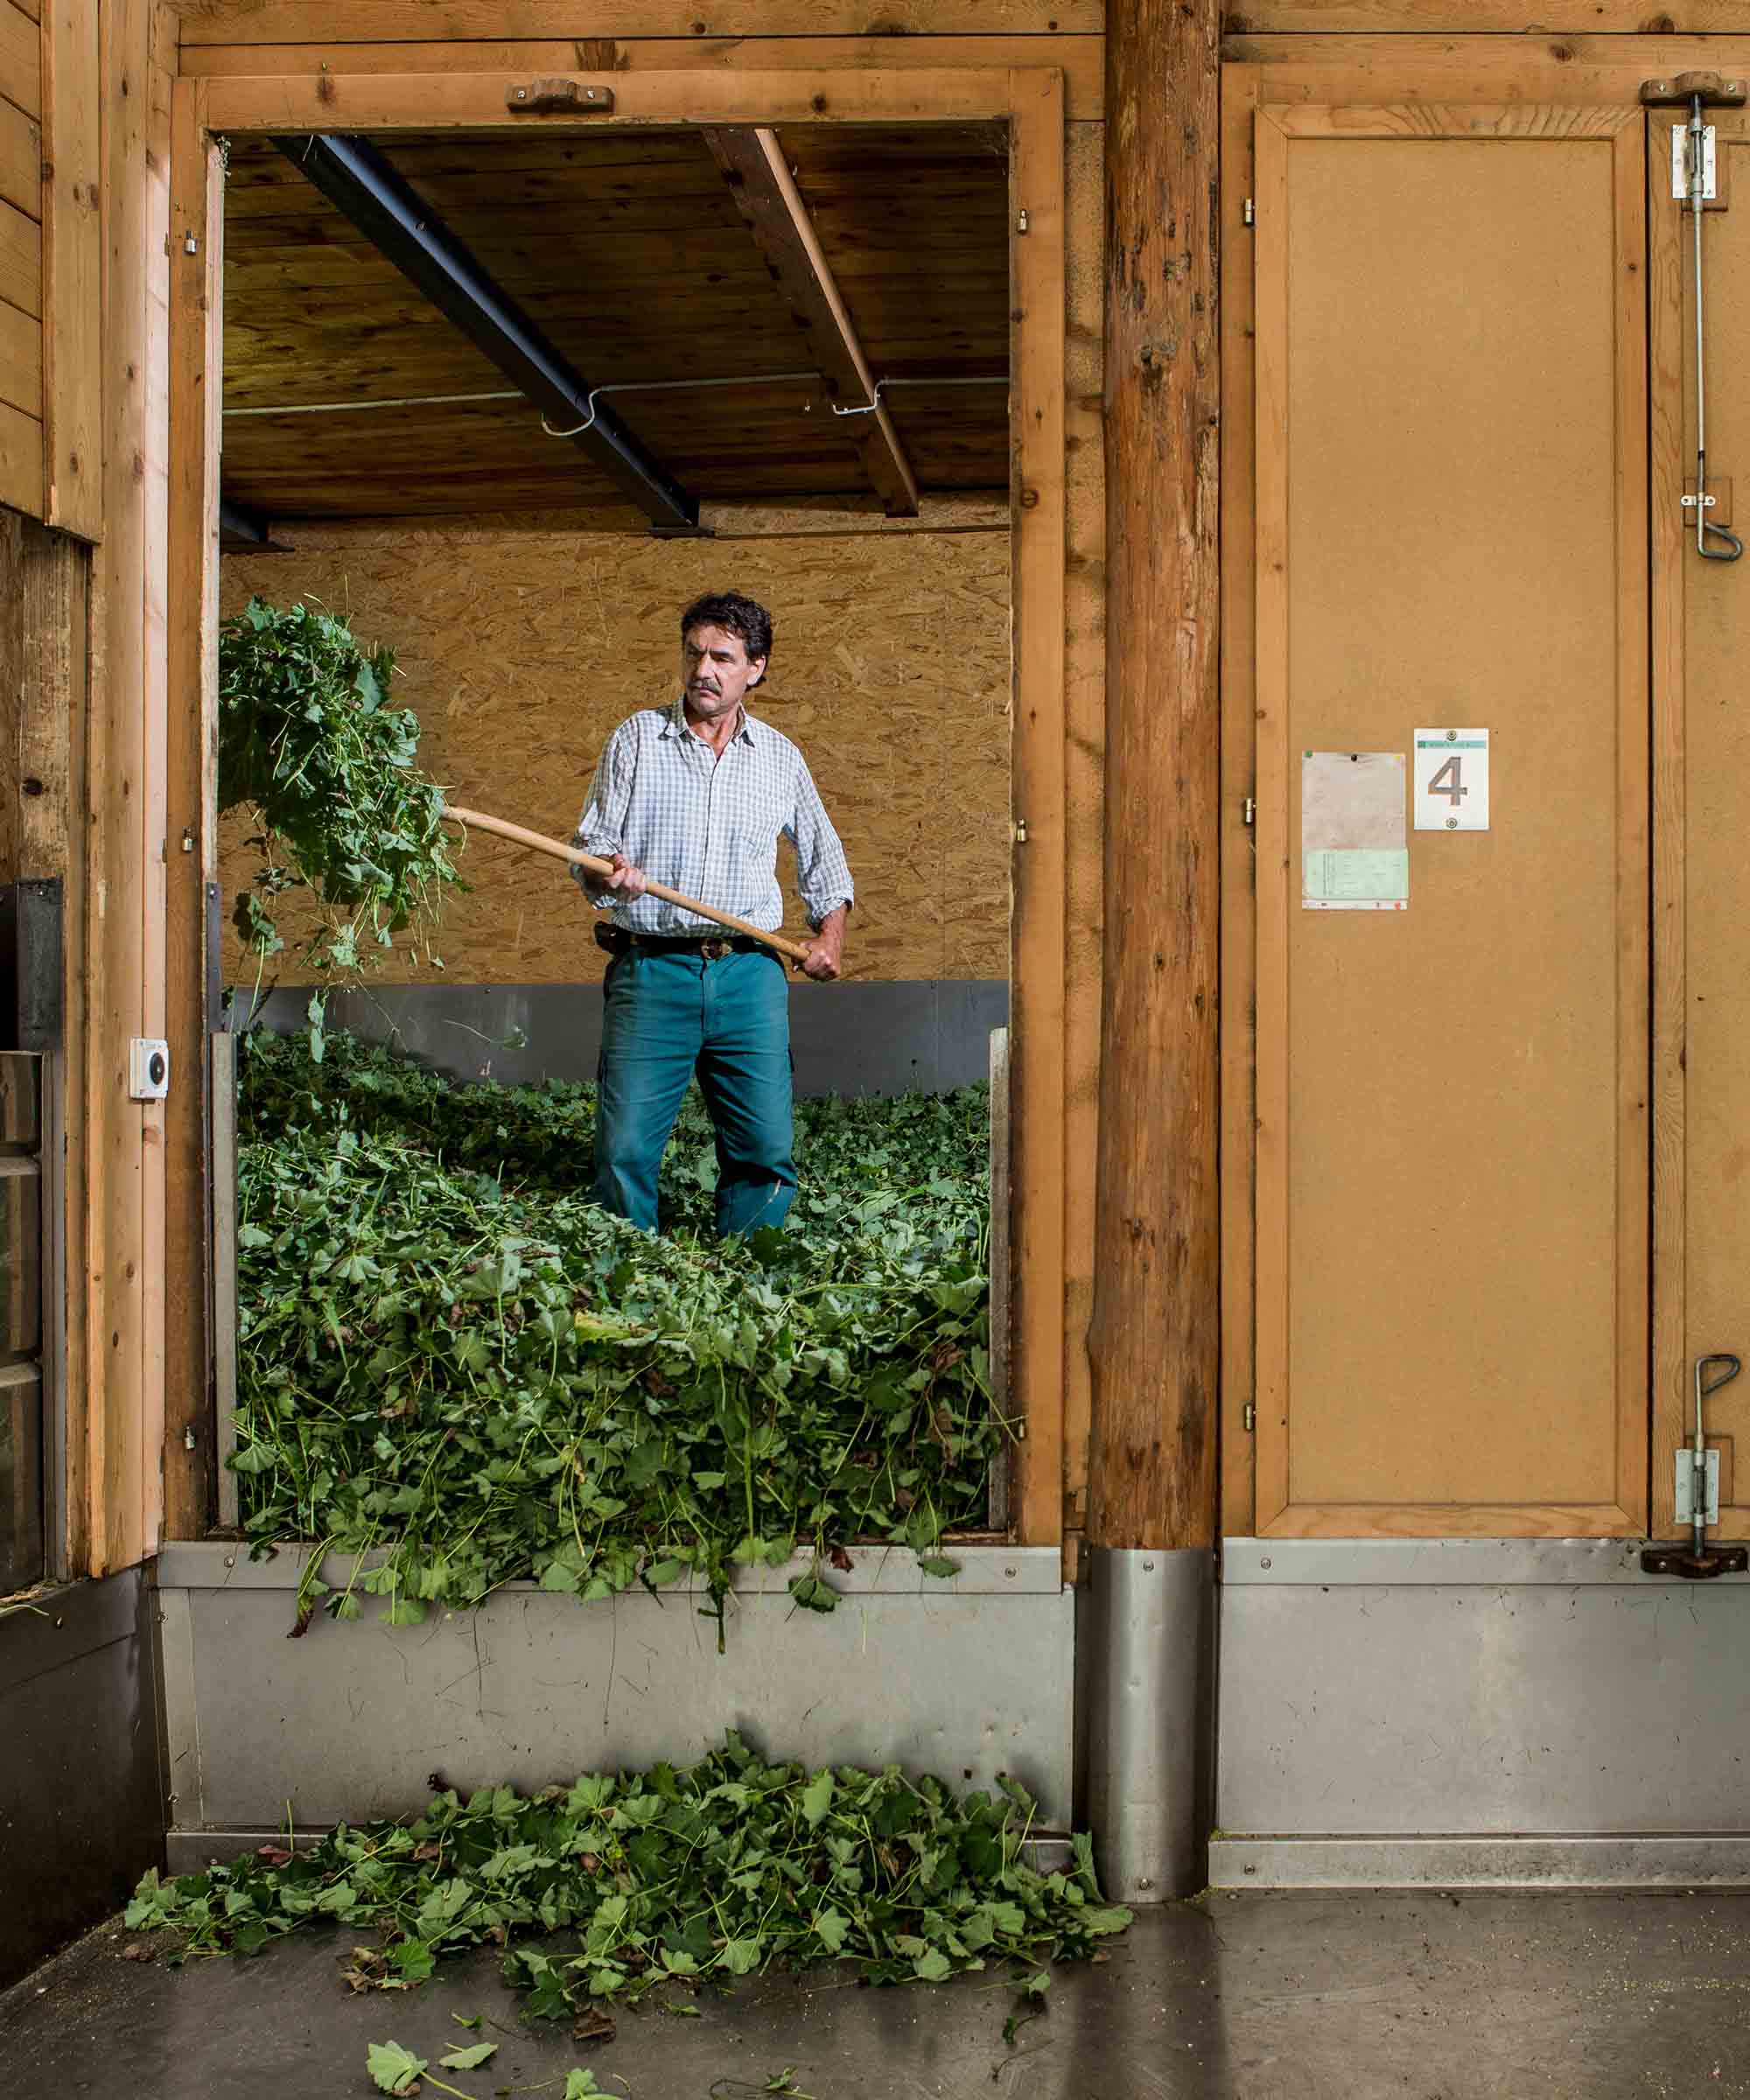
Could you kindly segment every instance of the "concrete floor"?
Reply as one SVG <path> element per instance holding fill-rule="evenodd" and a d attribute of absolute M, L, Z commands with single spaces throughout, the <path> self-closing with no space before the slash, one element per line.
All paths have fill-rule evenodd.
<path fill-rule="evenodd" d="M 544 2088 L 556 2100 L 568 2067 L 587 2063 L 605 2092 L 649 2100 L 743 2100 L 789 2065 L 801 2091 L 819 2100 L 1364 2100 L 1377 2095 L 1435 2100 L 1750 2096 L 1750 1896 L 1508 1895 L 1334 1897 L 1256 1892 L 1144 1912 L 1102 1965 L 1060 1971 L 1047 2013 L 1005 2048 L 1000 2034 L 1012 1995 L 984 1977 L 875 1992 L 822 1975 L 744 1984 L 731 1999 L 701 1999 L 701 2019 L 622 2013 L 612 2041 L 580 2046 L 563 2026 L 524 2026 L 491 1958 L 469 1957 L 411 1993 L 350 1997 L 337 1980 L 350 1936 L 314 1933 L 289 1939 L 254 1961 L 208 1961 L 179 1970 L 122 1958 L 129 1936 L 114 1924 L 92 1934 L 0 1998 L 0 2091 L 10 2100 L 60 2100 L 81 2092 L 144 2100 L 369 2100 L 366 2044 L 392 2038 L 427 2058 L 477 2038 L 498 2040 L 500 2051 L 480 2072 L 442 2074 L 473 2096 Z M 478 2037 L 455 2025 L 452 2013 L 486 2017 Z"/>

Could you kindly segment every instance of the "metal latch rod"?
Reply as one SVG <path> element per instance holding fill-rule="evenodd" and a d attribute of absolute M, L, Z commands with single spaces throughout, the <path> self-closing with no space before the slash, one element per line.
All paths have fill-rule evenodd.
<path fill-rule="evenodd" d="M 1690 1513 L 1691 1543 L 1688 1552 L 1674 1548 L 1651 1548 L 1642 1555 L 1642 1572 L 1697 1579 L 1750 1571 L 1750 1550 L 1741 1546 L 1709 1548 L 1705 1536 L 1709 1515 L 1708 1456 L 1704 1429 L 1704 1402 L 1728 1384 L 1741 1373 L 1742 1362 L 1734 1353 L 1717 1352 L 1697 1357 L 1694 1367 L 1694 1440 L 1688 1455 L 1691 1474 Z"/>
<path fill-rule="evenodd" d="M 1740 536 L 1708 516 L 1712 506 L 1707 489 L 1707 448 L 1704 352 L 1705 344 L 1703 226 L 1705 207 L 1708 149 L 1714 142 L 1704 120 L 1704 105 L 1743 105 L 1746 96 L 1742 80 L 1724 80 L 1712 73 L 1679 75 L 1675 81 L 1650 80 L 1642 83 L 1642 101 L 1649 105 L 1688 101 L 1690 113 L 1686 136 L 1686 204 L 1691 220 L 1695 346 L 1695 396 L 1697 436 L 1696 550 L 1702 558 L 1728 562 L 1740 559 L 1745 547 Z"/>
<path fill-rule="evenodd" d="M 1692 96 L 1688 136 L 1688 205 L 1692 228 L 1695 331 L 1695 379 L 1697 441 L 1696 550 L 1703 558 L 1735 562 L 1745 550 L 1741 537 L 1708 517 L 1705 402 L 1703 230 L 1704 214 L 1704 157 L 1705 137 L 1702 95 L 1698 93 Z M 1710 535 L 1724 543 L 1718 546 L 1709 545 Z M 1700 1407 L 1699 1382 L 1697 1404 Z"/>

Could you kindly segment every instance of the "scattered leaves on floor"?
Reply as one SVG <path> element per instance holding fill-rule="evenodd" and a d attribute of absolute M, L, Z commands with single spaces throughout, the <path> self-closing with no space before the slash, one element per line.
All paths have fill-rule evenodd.
<path fill-rule="evenodd" d="M 355 1949 L 345 1980 L 354 1988 L 399 1988 L 429 1975 L 438 1960 L 485 1942 L 501 1948 L 503 1973 L 535 2016 L 578 2021 L 606 2006 L 726 1987 L 736 1977 L 842 1959 L 873 1984 L 933 1982 L 1000 1963 L 1019 1970 L 1030 2006 L 1046 1992 L 1054 1962 L 1088 1959 L 1132 1914 L 1101 1901 L 1088 1838 L 1074 1838 L 1073 1871 L 1040 1873 L 1021 1857 L 1035 1805 L 1017 1782 L 957 1798 L 936 1781 L 840 1766 L 823 1775 L 797 1764 L 766 1764 L 735 1733 L 694 1767 L 592 1775 L 525 1797 L 505 1787 L 438 1796 L 416 1821 L 340 1827 L 280 1867 L 251 1857 L 170 1880 L 148 1872 L 125 1914 L 129 1930 L 172 1928 L 183 1936 L 177 1955 L 256 1952 L 272 1938 L 324 1921 L 375 1928 L 377 1947 Z"/>

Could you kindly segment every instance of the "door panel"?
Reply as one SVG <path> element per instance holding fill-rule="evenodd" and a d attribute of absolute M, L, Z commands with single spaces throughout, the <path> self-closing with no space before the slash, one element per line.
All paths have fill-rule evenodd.
<path fill-rule="evenodd" d="M 1674 1532 L 1674 1452 L 1688 1433 L 1694 1357 L 1718 1350 L 1750 1358 L 1750 559 L 1730 564 L 1700 559 L 1680 499 L 1694 468 L 1692 246 L 1684 207 L 1670 198 L 1670 133 L 1682 111 L 1650 112 L 1648 163 L 1653 365 L 1656 899 L 1656 1311 L 1654 1530 Z M 1719 130 L 1727 209 L 1705 213 L 1704 231 L 1710 476 L 1730 481 L 1739 509 L 1732 526 L 1745 535 L 1750 486 L 1750 127 L 1740 112 L 1708 111 Z M 1708 1441 L 1721 1447 L 1721 1536 L 1750 1536 L 1750 1372 L 1708 1403 Z"/>
<path fill-rule="evenodd" d="M 1256 122 L 1257 1217 L 1256 1530 L 1275 1535 L 1630 1534 L 1646 1523 L 1648 879 L 1645 264 L 1642 118 L 1631 110 L 1293 108 L 1261 111 Z M 1494 772 L 1490 830 L 1407 832 L 1406 910 L 1302 908 L 1301 754 L 1409 752 L 1418 727 L 1486 724 Z"/>

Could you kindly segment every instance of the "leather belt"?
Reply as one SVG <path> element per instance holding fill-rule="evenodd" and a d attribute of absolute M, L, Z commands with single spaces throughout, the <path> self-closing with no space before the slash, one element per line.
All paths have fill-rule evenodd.
<path fill-rule="evenodd" d="M 637 934 L 622 928 L 598 924 L 593 932 L 597 944 L 611 954 L 622 955 L 634 950 L 653 954 L 696 954 L 707 962 L 721 959 L 732 953 L 764 952 L 764 944 L 746 936 L 725 934 L 722 936 L 669 936 Z"/>

